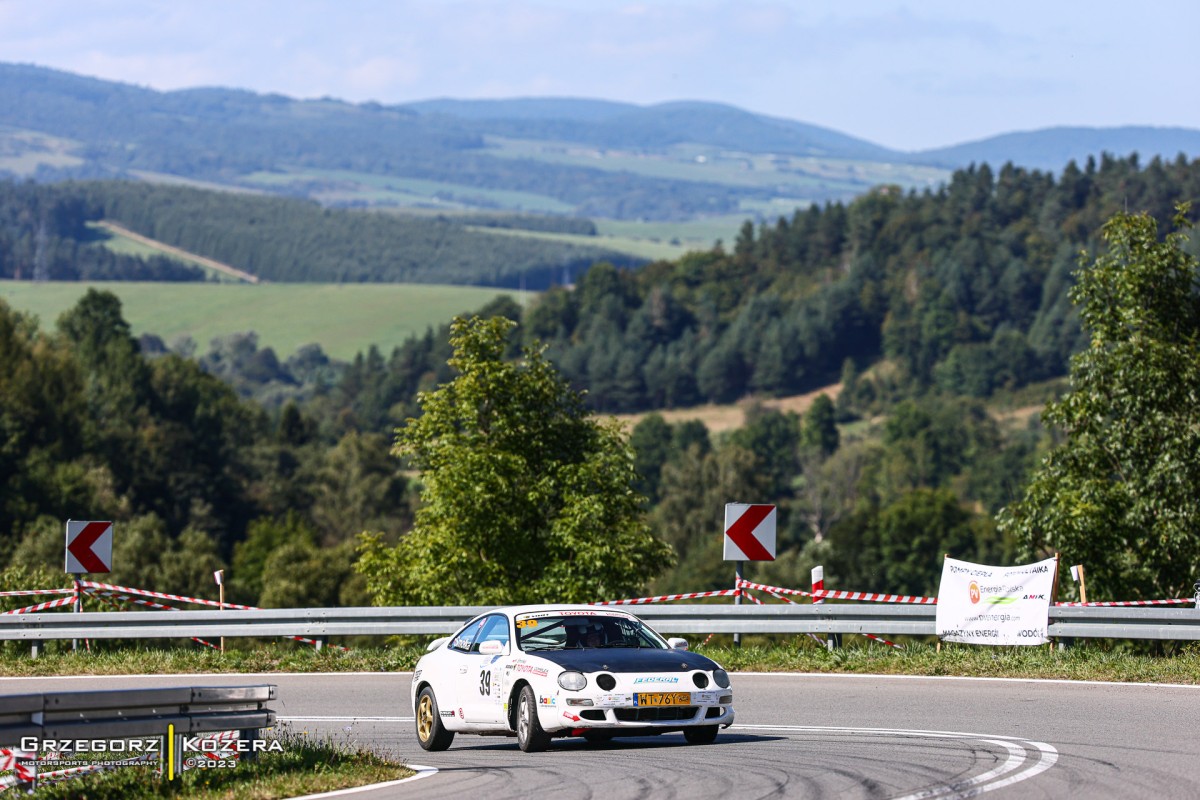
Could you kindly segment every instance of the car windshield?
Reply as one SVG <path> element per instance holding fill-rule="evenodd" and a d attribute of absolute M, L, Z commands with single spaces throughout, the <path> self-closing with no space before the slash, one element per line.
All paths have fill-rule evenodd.
<path fill-rule="evenodd" d="M 636 618 L 617 613 L 594 612 L 559 612 L 549 611 L 518 615 L 515 621 L 520 649 L 527 652 L 551 650 L 600 648 L 638 648 L 669 649 L 668 644 L 656 633 Z"/>

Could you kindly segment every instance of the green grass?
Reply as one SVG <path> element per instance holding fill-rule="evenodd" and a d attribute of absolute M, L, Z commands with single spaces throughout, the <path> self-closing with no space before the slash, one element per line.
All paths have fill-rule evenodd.
<path fill-rule="evenodd" d="M 684 143 L 656 152 L 597 148 L 566 142 L 508 139 L 500 137 L 487 137 L 490 155 L 503 158 L 524 159 L 617 172 L 626 172 L 654 178 L 703 182 L 741 188 L 768 189 L 782 198 L 794 198 L 798 204 L 807 205 L 817 199 L 836 194 L 856 196 L 872 185 L 896 183 L 903 186 L 932 187 L 949 178 L 949 171 L 930 167 L 890 163 L 739 152 L 702 145 Z"/>
<path fill-rule="evenodd" d="M 1014 647 L 978 647 L 944 644 L 940 652 L 929 641 L 901 641 L 899 650 L 852 636 L 844 637 L 845 647 L 831 652 L 805 635 L 768 640 L 764 637 L 748 637 L 743 647 L 734 648 L 726 635 L 707 645 L 695 639 L 693 649 L 718 661 L 731 671 L 828 673 L 1066 679 L 1071 680 L 1200 684 L 1200 645 L 1167 643 L 1161 646 L 1166 655 L 1149 655 L 1150 646 L 1085 640 L 1064 651 L 1046 646 Z M 0 648 L 0 677 L 75 675 L 306 672 L 391 672 L 411 670 L 425 650 L 421 643 L 356 647 L 347 652 L 328 648 L 320 652 L 298 645 L 275 643 L 258 646 L 230 644 L 226 653 L 187 647 L 167 648 L 97 646 L 97 652 L 70 652 L 68 643 L 52 643 L 49 653 L 31 660 L 27 646 L 9 643 Z"/>
<path fill-rule="evenodd" d="M 604 248 L 648 260 L 673 260 L 684 254 L 686 248 L 680 244 L 672 244 L 668 242 L 615 236 L 594 236 L 534 231 L 513 228 L 509 229 L 478 226 L 468 226 L 472 230 L 493 235 L 503 235 L 552 241 L 586 247 Z"/>
<path fill-rule="evenodd" d="M 252 173 L 242 179 L 252 185 L 278 190 L 294 185 L 306 187 L 312 197 L 324 203 L 342 203 L 350 201 L 364 201 L 374 204 L 412 205 L 453 210 L 492 207 L 538 213 L 570 213 L 571 206 L 548 196 L 527 192 L 487 189 L 446 182 L 381 175 L 354 171 L 293 168 L 285 171 Z"/>
<path fill-rule="evenodd" d="M 95 222 L 88 222 L 87 226 L 97 238 L 95 246 L 101 246 L 115 253 L 146 259 L 153 257 L 163 257 L 182 263 L 198 267 L 204 271 L 209 280 L 215 280 L 221 282 L 238 283 L 242 282 L 195 259 L 187 258 L 131 238 L 119 232 Z"/>
<path fill-rule="evenodd" d="M 749 217 L 745 214 L 733 214 L 679 222 L 598 220 L 594 221 L 600 236 L 667 242 L 678 240 L 685 250 L 710 250 L 718 239 L 728 244 L 734 241 L 742 225 Z"/>
<path fill-rule="evenodd" d="M 9 172 L 21 177 L 31 177 L 41 165 L 56 168 L 72 167 L 82 164 L 84 160 L 76 154 L 81 149 L 79 143 L 72 140 L 53 136 L 39 132 L 0 126 L 0 171 Z"/>
<path fill-rule="evenodd" d="M 74 305 L 89 287 L 110 290 L 122 300 L 123 312 L 135 335 L 148 332 L 159 335 L 169 346 L 178 336 L 191 336 L 202 353 L 214 337 L 253 330 L 259 334 L 259 347 L 271 346 L 282 360 L 307 343 L 319 343 L 328 355 L 347 360 L 375 343 L 385 355 L 408 338 L 449 321 L 454 315 L 477 310 L 498 295 L 507 294 L 521 300 L 520 292 L 485 288 L 414 284 L 240 284 L 107 282 L 103 283 L 0 281 L 0 298 L 14 308 L 39 316 L 43 330 L 51 329 L 60 314 Z"/>
<path fill-rule="evenodd" d="M 39 787 L 32 797 L 69 799 L 84 797 L 94 800 L 156 800 L 160 798 L 187 798 L 191 800 L 215 800 L 219 798 L 262 800 L 293 797 L 390 781 L 412 776 L 414 771 L 398 763 L 345 741 L 312 737 L 281 724 L 266 735 L 280 742 L 283 751 L 262 753 L 252 760 L 240 759 L 234 768 L 188 769 L 171 781 L 164 775 L 159 775 L 155 764 L 121 767 L 96 774 Z"/>

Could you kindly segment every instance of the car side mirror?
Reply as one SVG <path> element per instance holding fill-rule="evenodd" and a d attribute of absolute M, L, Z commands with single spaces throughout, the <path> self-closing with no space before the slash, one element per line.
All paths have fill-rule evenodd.
<path fill-rule="evenodd" d="M 507 646 L 503 642 L 496 640 L 485 640 L 479 644 L 478 652 L 483 655 L 501 655 L 507 650 Z"/>
<path fill-rule="evenodd" d="M 672 649 L 681 650 L 689 650 L 689 644 L 687 640 L 682 638 L 668 638 L 668 644 Z"/>
<path fill-rule="evenodd" d="M 426 648 L 426 652 L 431 652 L 439 648 L 448 641 L 450 637 L 441 637 L 429 643 Z"/>

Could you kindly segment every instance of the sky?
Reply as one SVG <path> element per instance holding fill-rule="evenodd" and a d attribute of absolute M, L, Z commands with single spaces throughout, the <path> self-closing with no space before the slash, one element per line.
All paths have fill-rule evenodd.
<path fill-rule="evenodd" d="M 0 62 L 35 64 L 161 90 L 218 86 L 308 98 L 325 97 L 392 104 L 435 98 L 584 97 L 647 104 L 680 100 L 712 101 L 837 130 L 890 148 L 911 151 L 956 144 L 1005 133 L 1059 126 L 1175 126 L 1200 129 L 1191 55 L 1200 22 L 1200 3 L 1194 0 L 986 2 L 975 0 L 793 0 L 612 0 L 61 0 L 0 0 Z"/>

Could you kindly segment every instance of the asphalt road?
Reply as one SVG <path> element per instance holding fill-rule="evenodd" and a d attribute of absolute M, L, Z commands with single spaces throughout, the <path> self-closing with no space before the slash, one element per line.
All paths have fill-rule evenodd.
<path fill-rule="evenodd" d="M 171 685 L 227 685 L 274 683 L 280 686 L 276 712 L 294 731 L 347 738 L 438 772 L 424 779 L 356 794 L 354 798 L 511 798 L 547 795 L 559 800 L 644 798 L 899 798 L 928 800 L 986 795 L 990 798 L 1200 798 L 1200 688 L 1034 681 L 759 674 L 733 674 L 737 722 L 710 746 L 688 746 L 678 734 L 623 740 L 600 746 L 573 739 L 558 740 L 543 754 L 522 754 L 513 739 L 459 735 L 448 752 L 427 754 L 417 746 L 408 699 L 409 674 L 256 675 L 46 679 L 0 679 L 0 695 L 28 692 Z"/>

